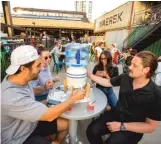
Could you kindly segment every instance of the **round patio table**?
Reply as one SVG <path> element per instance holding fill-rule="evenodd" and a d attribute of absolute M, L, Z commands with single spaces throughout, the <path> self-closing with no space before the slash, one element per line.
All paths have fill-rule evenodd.
<path fill-rule="evenodd" d="M 95 106 L 94 110 L 90 111 L 87 108 L 87 104 L 89 103 L 85 102 L 87 103 L 77 103 L 72 106 L 72 110 L 64 113 L 60 116 L 69 120 L 69 143 L 71 144 L 75 144 L 76 142 L 77 135 L 77 131 L 78 121 L 81 120 L 90 119 L 97 116 L 104 111 L 104 110 L 107 105 L 107 100 L 106 96 L 102 91 L 97 88 L 93 88 L 93 92 L 95 99 Z"/>

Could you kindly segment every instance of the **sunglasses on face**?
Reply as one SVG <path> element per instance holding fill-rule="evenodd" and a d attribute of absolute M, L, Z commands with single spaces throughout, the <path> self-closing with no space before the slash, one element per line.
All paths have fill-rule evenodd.
<path fill-rule="evenodd" d="M 44 60 L 51 59 L 51 56 L 47 56 L 43 58 L 46 59 Z"/>
<path fill-rule="evenodd" d="M 101 60 L 106 60 L 106 58 L 101 58 Z"/>

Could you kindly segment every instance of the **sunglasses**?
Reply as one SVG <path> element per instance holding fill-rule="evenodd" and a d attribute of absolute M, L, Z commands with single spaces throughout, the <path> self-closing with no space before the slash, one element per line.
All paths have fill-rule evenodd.
<path fill-rule="evenodd" d="M 51 59 L 51 56 L 47 56 L 43 58 L 46 59 L 44 60 Z"/>
<path fill-rule="evenodd" d="M 106 58 L 101 58 L 101 60 L 106 60 Z"/>

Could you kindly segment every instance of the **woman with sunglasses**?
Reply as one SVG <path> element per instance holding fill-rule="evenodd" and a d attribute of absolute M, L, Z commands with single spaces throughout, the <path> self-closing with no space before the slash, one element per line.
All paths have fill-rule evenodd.
<path fill-rule="evenodd" d="M 109 79 L 118 75 L 118 73 L 117 73 L 115 68 L 112 65 L 112 59 L 111 52 L 109 51 L 103 51 L 100 56 L 98 64 L 94 67 L 93 72 L 94 75 L 105 78 Z M 111 109 L 109 108 L 114 108 L 117 102 L 117 98 L 114 92 L 112 87 L 105 87 L 98 84 L 96 84 L 96 87 L 103 91 L 107 97 L 108 102 L 109 106 L 107 106 L 107 110 Z"/>
<path fill-rule="evenodd" d="M 59 78 L 57 77 L 54 79 L 51 73 L 49 65 L 51 61 L 51 56 L 49 51 L 45 48 L 41 46 L 41 47 L 38 48 L 38 53 L 40 56 L 42 60 L 42 62 L 40 68 L 41 69 L 39 74 L 38 79 L 30 82 L 34 90 L 34 91 L 36 98 L 37 101 L 41 101 L 46 100 L 49 90 L 53 88 L 53 82 L 55 82 L 59 81 Z"/>

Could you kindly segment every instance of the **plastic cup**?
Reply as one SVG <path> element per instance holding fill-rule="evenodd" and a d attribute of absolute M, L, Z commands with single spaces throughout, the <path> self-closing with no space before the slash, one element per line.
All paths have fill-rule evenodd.
<path fill-rule="evenodd" d="M 95 103 L 88 103 L 87 108 L 89 111 L 93 111 L 95 107 Z"/>
<path fill-rule="evenodd" d="M 90 88 L 90 101 L 88 102 L 92 103 L 95 102 L 95 95 L 93 91 L 93 88 Z"/>

